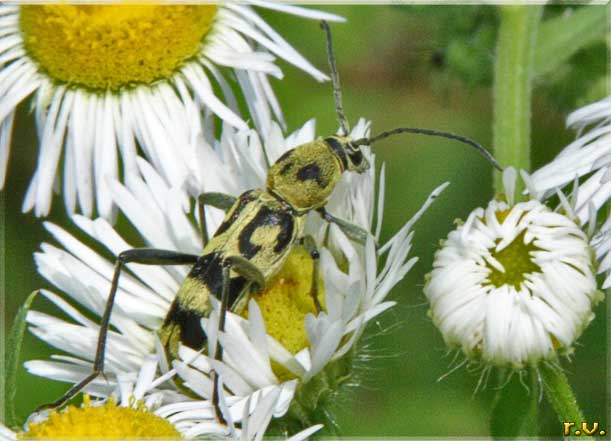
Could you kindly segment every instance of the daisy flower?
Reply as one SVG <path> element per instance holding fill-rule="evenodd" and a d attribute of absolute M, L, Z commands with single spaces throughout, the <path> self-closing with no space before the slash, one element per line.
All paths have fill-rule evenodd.
<path fill-rule="evenodd" d="M 210 406 L 211 389 L 210 366 L 218 371 L 224 384 L 229 418 L 238 422 L 245 404 L 260 391 L 278 391 L 285 403 L 273 412 L 276 417 L 290 402 L 291 416 L 297 408 L 304 410 L 291 426 L 302 430 L 320 421 L 309 421 L 308 415 L 332 398 L 332 394 L 312 393 L 322 379 L 337 389 L 349 379 L 352 359 L 358 339 L 368 322 L 395 304 L 385 299 L 393 286 L 401 280 L 416 262 L 417 258 L 408 258 L 413 234 L 411 227 L 444 188 L 445 184 L 434 190 L 422 207 L 387 243 L 377 249 L 383 214 L 384 170 L 382 166 L 377 192 L 374 166 L 362 174 L 344 174 L 326 208 L 330 213 L 372 232 L 365 246 L 352 243 L 336 226 L 327 224 L 315 215 L 308 217 L 307 230 L 317 239 L 321 256 L 321 293 L 324 311 L 316 315 L 310 292 L 313 264 L 311 256 L 297 246 L 282 270 L 241 316 L 228 312 L 225 332 L 216 333 L 218 318 L 216 312 L 202 322 L 212 346 L 218 342 L 225 349 L 222 363 L 183 346 L 179 351 L 180 358 L 168 366 L 156 334 L 189 267 L 155 267 L 131 264 L 121 277 L 106 347 L 105 378 L 98 378 L 84 390 L 92 396 L 106 397 L 115 389 L 120 376 L 137 372 L 145 359 L 153 354 L 158 361 L 161 376 L 176 370 L 183 384 Z M 113 274 L 113 263 L 60 227 L 48 222 L 44 225 L 60 245 L 43 244 L 35 257 L 40 273 L 64 294 L 44 290 L 40 292 L 68 316 L 68 320 L 32 310 L 27 317 L 31 332 L 66 355 L 55 355 L 52 360 L 27 361 L 26 368 L 33 374 L 74 384 L 90 372 L 99 330 L 99 324 L 83 315 L 73 303 L 101 317 Z M 108 182 L 114 201 L 142 237 L 147 246 L 196 254 L 201 253 L 202 241 L 191 214 L 195 209 L 183 186 L 173 187 L 145 159 L 137 159 L 138 173 L 127 178 L 124 184 L 114 180 Z M 225 124 L 220 140 L 208 142 L 209 135 L 200 138 L 197 161 L 206 171 L 192 178 L 192 185 L 199 185 L 199 191 L 217 191 L 237 195 L 247 189 L 264 186 L 268 165 L 291 148 L 315 139 L 315 121 L 310 121 L 285 139 L 278 124 L 272 123 L 267 137 L 262 140 L 254 130 L 240 132 Z M 74 223 L 87 235 L 114 256 L 133 246 L 120 237 L 107 220 L 74 215 Z M 218 209 L 206 208 L 205 215 L 209 231 L 215 231 L 225 215 Z M 350 135 L 360 139 L 367 135 L 370 125 L 361 119 Z M 195 433 L 209 426 L 211 421 L 203 421 L 188 419 L 185 425 Z M 194 415 L 191 408 L 173 408 L 176 421 Z M 171 381 L 158 387 L 179 393 Z M 364 147 L 368 161 L 374 165 L 375 156 Z M 385 256 L 385 264 L 378 268 L 378 258 Z M 379 214 L 375 223 L 373 214 L 375 205 Z"/>
<path fill-rule="evenodd" d="M 222 394 L 222 403 L 227 406 L 229 418 L 228 425 L 222 425 L 216 422 L 210 401 L 198 401 L 169 389 L 161 390 L 157 388 L 174 376 L 174 371 L 158 376 L 158 358 L 152 355 L 144 360 L 139 372 L 118 375 L 116 388 L 109 396 L 95 399 L 85 394 L 83 406 L 69 406 L 65 409 L 48 411 L 32 414 L 24 425 L 24 431 L 18 434 L 20 439 L 29 439 L 73 437 L 94 437 L 108 439 L 145 438 L 190 439 L 198 437 L 222 436 L 241 441 L 261 439 L 273 417 L 286 412 L 294 390 L 294 382 L 266 388 L 246 397 L 240 399 Z M 301 441 L 322 427 L 317 424 L 291 437 L 289 441 Z M 0 425 L 0 441 L 16 440 L 17 434 Z M 201 423 L 206 416 L 210 417 L 208 422 Z"/>
<path fill-rule="evenodd" d="M 61 186 L 67 210 L 72 213 L 78 210 L 90 218 L 96 205 L 99 216 L 112 220 L 114 213 L 111 194 L 104 180 L 136 173 L 138 151 L 142 152 L 168 182 L 179 186 L 188 175 L 192 159 L 190 155 L 201 127 L 201 112 L 212 112 L 232 126 L 245 129 L 246 125 L 240 113 L 232 86 L 222 68 L 232 68 L 255 125 L 262 133 L 269 129 L 270 113 L 282 121 L 280 108 L 269 83 L 269 75 L 280 79 L 283 74 L 275 62 L 277 56 L 322 81 L 328 78 L 308 62 L 246 4 L 227 2 L 220 5 L 30 5 L 0 4 L 0 188 L 5 181 L 16 107 L 29 98 L 37 124 L 40 147 L 37 167 L 23 203 L 23 209 L 44 217 L 50 210 L 53 190 Z M 342 18 L 327 13 L 260 0 L 252 0 L 251 4 L 311 19 L 338 21 Z M 222 96 L 215 94 L 211 80 L 219 86 Z M 59 165 L 63 155 L 63 173 L 61 185 Z"/>
<path fill-rule="evenodd" d="M 157 358 L 149 355 L 143 362 L 140 370 L 132 373 L 119 375 L 115 390 L 108 396 L 101 399 L 94 399 L 85 394 L 82 406 L 72 406 L 59 410 L 48 410 L 30 415 L 24 426 L 24 431 L 19 434 L 19 439 L 41 439 L 73 437 L 115 439 L 163 437 L 169 439 L 181 439 L 182 435 L 172 423 L 156 413 L 162 403 L 175 401 L 171 398 L 180 400 L 180 396 L 174 398 L 160 392 L 149 393 L 158 384 L 168 380 L 168 375 L 156 378 L 157 368 Z"/>
<path fill-rule="evenodd" d="M 611 246 L 610 221 L 596 221 L 611 198 L 611 99 L 607 98 L 575 112 L 568 117 L 568 124 L 581 130 L 580 136 L 549 163 L 532 174 L 521 172 L 530 200 L 517 200 L 515 194 L 517 172 L 510 167 L 503 175 L 505 194 L 490 202 L 486 208 L 477 208 L 449 236 L 435 256 L 434 267 L 425 286 L 425 294 L 429 300 L 431 317 L 449 346 L 461 348 L 468 358 L 481 360 L 487 364 L 520 368 L 555 358 L 557 354 L 571 354 L 576 340 L 594 317 L 593 308 L 603 297 L 601 290 L 611 286 L 609 250 Z M 603 281 L 597 281 L 597 273 Z"/>

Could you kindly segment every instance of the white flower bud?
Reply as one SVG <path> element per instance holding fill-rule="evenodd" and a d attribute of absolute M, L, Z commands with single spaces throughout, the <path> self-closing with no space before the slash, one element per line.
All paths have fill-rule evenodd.
<path fill-rule="evenodd" d="M 465 223 L 450 233 L 442 247 L 435 255 L 434 268 L 425 286 L 425 293 L 430 303 L 430 315 L 449 346 L 460 347 L 467 356 L 493 364 L 519 368 L 556 355 L 570 352 L 575 341 L 594 316 L 591 308 L 602 298 L 596 283 L 596 262 L 587 236 L 573 220 L 562 214 L 554 212 L 537 200 L 523 202 L 510 206 L 505 202 L 492 200 L 485 209 L 479 208 L 471 213 Z"/>

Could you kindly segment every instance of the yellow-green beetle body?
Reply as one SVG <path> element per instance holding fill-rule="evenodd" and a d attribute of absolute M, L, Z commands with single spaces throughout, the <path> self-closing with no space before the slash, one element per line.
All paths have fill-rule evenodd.
<path fill-rule="evenodd" d="M 201 318 L 208 316 L 211 310 L 210 295 L 221 298 L 223 280 L 222 275 L 223 261 L 229 256 L 239 256 L 246 259 L 258 269 L 266 280 L 278 271 L 289 253 L 296 238 L 303 233 L 303 217 L 294 215 L 287 206 L 268 193 L 261 190 L 250 190 L 241 195 L 227 214 L 224 220 L 181 286 L 160 330 L 161 340 L 170 358 L 177 358 L 178 342 L 198 350 L 202 348 L 206 340 L 201 324 Z M 249 281 L 232 270 L 230 274 L 228 308 L 240 312 L 246 303 L 238 301 L 249 288 Z"/>
<path fill-rule="evenodd" d="M 270 168 L 267 181 L 267 190 L 250 190 L 239 196 L 183 283 L 165 319 L 160 332 L 162 342 L 170 359 L 177 358 L 178 343 L 200 350 L 207 340 L 201 326 L 201 318 L 209 316 L 211 310 L 210 295 L 221 298 L 223 261 L 230 256 L 237 256 L 247 260 L 257 268 L 266 280 L 272 277 L 281 267 L 295 243 L 303 234 L 305 214 L 311 210 L 324 206 L 345 170 L 362 172 L 370 166 L 358 148 L 351 146 L 349 138 L 334 136 L 300 145 L 282 155 Z M 231 270 L 230 274 L 228 308 L 239 313 L 243 309 L 250 283 L 242 276 Z"/>

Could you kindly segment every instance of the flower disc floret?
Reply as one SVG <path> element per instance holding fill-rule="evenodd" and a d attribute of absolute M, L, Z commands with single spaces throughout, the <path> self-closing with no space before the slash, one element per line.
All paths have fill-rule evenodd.
<path fill-rule="evenodd" d="M 261 310 L 268 334 L 274 338 L 293 354 L 297 353 L 308 346 L 309 342 L 304 323 L 305 315 L 317 313 L 311 291 L 314 262 L 307 251 L 302 247 L 296 247 L 290 253 L 280 271 L 268 283 L 265 290 L 253 297 Z M 317 298 L 324 307 L 324 282 L 319 278 Z M 244 317 L 248 317 L 247 310 Z"/>
<path fill-rule="evenodd" d="M 526 229 L 511 242 L 511 243 L 498 252 L 494 247 L 489 249 L 491 256 L 503 266 L 501 270 L 489 263 L 490 273 L 488 279 L 493 286 L 500 288 L 504 285 L 510 285 L 519 290 L 522 283 L 526 280 L 526 276 L 530 274 L 542 272 L 540 267 L 531 258 L 531 252 L 543 251 L 531 242 L 529 243 L 525 239 Z"/>
<path fill-rule="evenodd" d="M 592 307 L 601 298 L 596 283 L 593 253 L 586 235 L 573 220 L 562 214 L 554 212 L 536 199 L 511 206 L 501 201 L 492 201 L 485 210 L 481 208 L 474 210 L 465 223 L 450 233 L 442 248 L 436 253 L 434 267 L 425 287 L 425 293 L 431 304 L 430 314 L 449 346 L 462 348 L 466 355 L 489 363 L 519 368 L 560 353 L 570 352 L 573 344 L 593 317 Z"/>
<path fill-rule="evenodd" d="M 31 5 L 21 7 L 20 24 L 26 49 L 42 70 L 57 81 L 99 90 L 116 90 L 127 85 L 150 84 L 161 79 L 167 79 L 189 59 L 199 52 L 202 40 L 209 31 L 218 8 L 216 5 L 61 5 Z"/>

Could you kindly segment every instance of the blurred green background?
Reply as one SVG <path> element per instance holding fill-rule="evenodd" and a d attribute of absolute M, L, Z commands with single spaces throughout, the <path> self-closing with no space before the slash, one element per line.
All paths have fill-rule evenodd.
<path fill-rule="evenodd" d="M 492 195 L 490 166 L 472 150 L 447 140 L 405 135 L 377 144 L 378 166 L 385 160 L 387 168 L 387 191 L 384 214 L 383 238 L 389 238 L 416 210 L 434 187 L 447 180 L 452 183 L 417 225 L 413 254 L 421 260 L 391 295 L 399 304 L 369 329 L 365 342 L 369 359 L 359 365 L 361 387 L 346 392 L 337 404 L 337 423 L 345 436 L 486 436 L 496 384 L 493 377 L 485 390 L 474 393 L 480 373 L 462 368 L 438 382 L 438 378 L 449 371 L 453 356 L 448 355 L 440 334 L 428 318 L 422 288 L 424 275 L 431 266 L 433 253 L 440 239 L 448 234 L 455 218 L 464 218 L 475 207 L 485 205 Z M 492 115 L 491 70 L 494 55 L 495 7 L 469 6 L 323 6 L 319 8 L 346 16 L 348 23 L 332 25 L 338 67 L 341 76 L 346 114 L 353 123 L 361 116 L 373 121 L 373 133 L 403 125 L 434 128 L 466 135 L 490 147 Z M 32 255 L 42 241 L 50 240 L 33 214 L 21 214 L 21 203 L 35 166 L 37 151 L 34 127 L 27 105 L 22 105 L 18 116 L 7 185 L 2 195 L 4 210 L 3 234 L 5 239 L 4 330 L 8 329 L 19 305 L 32 290 L 49 285 L 37 275 Z M 564 117 L 593 89 L 608 61 L 608 49 L 602 42 L 603 52 L 589 56 L 592 62 L 579 62 L 581 82 L 571 81 L 565 69 L 554 73 L 535 89 L 533 105 L 533 168 L 542 165 L 573 139 L 574 133 L 564 128 Z M 606 301 L 596 308 L 597 317 L 581 337 L 571 362 L 563 362 L 586 416 L 608 425 Z M 281 61 L 286 79 L 273 82 L 291 132 L 315 116 L 320 135 L 332 133 L 337 127 L 330 84 L 318 84 L 303 73 Z M 324 37 L 317 23 L 269 11 L 259 11 L 281 34 L 318 67 L 327 71 Z M 67 386 L 22 374 L 20 378 L 18 412 L 24 417 L 36 406 L 56 399 Z M 543 399 L 540 418 L 541 433 L 556 437 L 562 428 Z M 30 334 L 26 336 L 23 359 L 46 358 L 53 352 Z M 68 226 L 61 199 L 57 196 L 49 220 Z M 34 307 L 55 312 L 43 299 L 37 299 Z M 546 14 L 562 13 L 553 9 Z"/>

